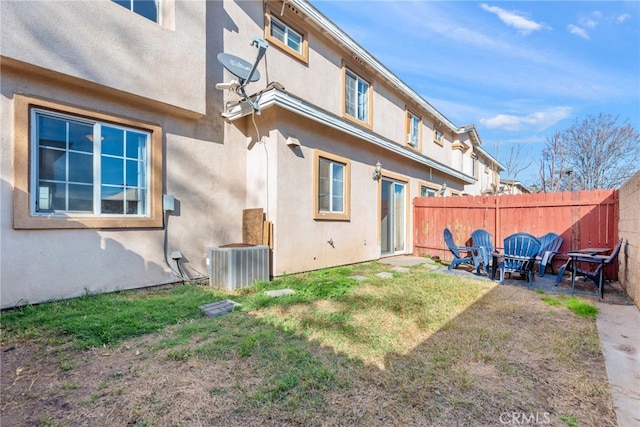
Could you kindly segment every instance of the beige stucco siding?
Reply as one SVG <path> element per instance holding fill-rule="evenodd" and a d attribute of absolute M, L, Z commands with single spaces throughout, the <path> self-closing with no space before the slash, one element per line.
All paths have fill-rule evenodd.
<path fill-rule="evenodd" d="M 225 125 L 220 115 L 222 94 L 211 85 L 205 88 L 201 78 L 172 68 L 163 69 L 163 55 L 151 53 L 156 59 L 154 78 L 138 82 L 120 68 L 110 76 L 57 61 L 64 56 L 56 43 L 39 51 L 51 57 L 37 66 L 26 63 L 38 58 L 19 54 L 4 36 L 5 23 L 11 13 L 19 20 L 29 17 L 42 20 L 31 10 L 7 6 L 7 2 L 2 2 L 3 35 L 2 44 L 3 64 L 0 85 L 0 120 L 3 124 L 0 163 L 0 300 L 3 308 L 28 302 L 35 303 L 51 299 L 77 296 L 85 293 L 142 287 L 177 281 L 176 266 L 169 257 L 169 266 L 165 261 L 165 252 L 180 251 L 184 255 L 183 268 L 194 278 L 206 273 L 205 248 L 241 240 L 242 209 L 246 206 L 246 148 L 224 142 Z M 98 112 L 157 125 L 162 129 L 162 193 L 175 195 L 176 207 L 163 222 L 163 228 L 139 229 L 87 229 L 51 230 L 13 229 L 14 210 L 13 201 L 16 144 L 20 143 L 14 131 L 14 101 L 17 93 L 82 108 L 89 112 Z M 95 41 L 95 46 L 134 66 L 142 66 L 116 46 Z M 178 2 L 176 7 L 187 7 L 177 15 L 177 28 L 187 26 L 179 16 L 200 13 L 203 2 Z M 215 51 L 208 51 L 211 82 L 219 78 L 221 71 L 215 62 Z M 221 26 L 211 23 L 212 49 L 220 45 Z M 206 7 L 222 10 L 220 2 L 209 2 Z M 182 62 L 180 69 L 187 69 L 185 56 L 173 55 Z M 123 8 L 128 14 L 122 21 L 141 19 Z M 202 58 L 206 51 L 200 42 L 198 53 Z M 55 2 L 62 5 L 82 2 Z M 199 109 L 207 115 L 194 114 Z M 202 22 L 198 31 L 205 31 Z M 91 57 L 90 51 L 81 54 Z M 193 11 L 192 4 L 200 5 Z M 18 56 L 19 60 L 4 55 Z M 48 71 L 40 66 L 52 67 Z"/>
<path fill-rule="evenodd" d="M 0 119 L 2 123 L 0 167 L 0 298 L 2 307 L 104 291 L 143 287 L 179 281 L 175 262 L 167 254 L 180 250 L 187 279 L 206 275 L 206 247 L 242 242 L 242 209 L 262 208 L 274 227 L 273 276 L 376 259 L 381 256 L 381 182 L 371 178 L 377 161 L 382 164 L 382 176 L 405 184 L 405 253 L 412 253 L 412 200 L 420 194 L 420 184 L 438 190 L 442 184 L 459 193 L 478 184 L 465 185 L 466 177 L 459 175 L 453 162 L 454 143 L 470 139 L 467 135 L 457 135 L 445 118 L 418 99 L 411 99 L 378 64 L 353 57 L 353 41 L 336 41 L 338 33 L 296 13 L 295 7 L 309 7 L 295 1 L 286 2 L 283 18 L 305 34 L 309 51 L 297 58 L 272 43 L 258 67 L 261 78 L 246 87 L 248 95 L 265 90 L 269 83 L 279 82 L 285 89 L 270 89 L 264 93 L 265 108 L 253 116 L 221 114 L 241 97 L 237 92 L 215 90 L 215 84 L 235 78 L 216 61 L 222 51 L 253 62 L 258 50 L 251 43 L 255 37 L 266 37 L 263 1 L 162 1 L 164 23 L 154 23 L 108 0 L 92 1 L 0 1 Z M 153 201 L 151 221 L 141 225 L 127 216 L 89 215 L 79 220 L 67 212 L 29 216 L 29 179 L 28 104 L 37 101 L 47 104 L 43 108 L 61 105 L 60 112 L 151 131 L 151 196 L 174 195 L 175 209 L 165 214 Z M 348 215 L 343 212 L 316 212 L 318 154 L 348 164 Z M 372 85 L 371 126 L 343 116 L 345 64 Z M 406 107 L 422 118 L 421 156 L 406 147 Z M 433 141 L 434 127 L 445 133 L 442 147 Z M 29 221 L 16 225 L 13 220 L 23 214 Z M 299 148 L 286 145 L 291 137 L 300 142 Z"/>
<path fill-rule="evenodd" d="M 247 162 L 247 207 L 270 206 L 266 211 L 267 218 L 274 223 L 275 246 L 273 256 L 274 276 L 380 258 L 380 182 L 371 178 L 377 160 L 383 162 L 383 175 L 406 183 L 406 243 L 404 253 L 412 253 L 412 200 L 419 195 L 419 184 L 428 181 L 443 183 L 447 177 L 414 162 L 408 162 L 400 156 L 388 153 L 365 140 L 348 135 L 274 106 L 251 118 L 247 117 L 234 123 L 249 135 Z M 348 160 L 350 169 L 349 182 L 350 215 L 348 220 L 324 220 L 313 217 L 316 152 Z M 290 147 L 286 144 L 291 137 L 300 142 L 300 147 Z M 261 142 L 255 143 L 254 119 L 259 130 Z"/>
<path fill-rule="evenodd" d="M 206 111 L 205 83 L 206 79 L 205 60 L 207 51 L 205 21 L 207 3 L 200 1 L 175 2 L 176 30 L 169 29 L 135 14 L 111 1 L 1 1 L 0 6 L 0 25 L 1 55 L 14 60 L 128 93 L 174 106 L 195 114 L 202 114 Z"/>
<path fill-rule="evenodd" d="M 244 148 L 222 143 L 222 124 L 215 126 L 202 120 L 196 121 L 167 116 L 161 111 L 143 111 L 102 94 L 51 86 L 34 76 L 15 75 L 4 71 L 2 81 L 1 120 L 9 125 L 13 120 L 13 92 L 28 90 L 33 94 L 82 106 L 89 110 L 115 112 L 119 115 L 161 124 L 164 131 L 164 192 L 176 196 L 176 208 L 164 223 L 165 229 L 116 230 L 16 230 L 12 228 L 14 152 L 11 132 L 3 133 L 1 166 L 2 188 L 0 195 L 1 216 L 0 283 L 2 308 L 25 302 L 39 302 L 46 299 L 76 296 L 88 291 L 97 292 L 154 285 L 179 280 L 165 262 L 165 237 L 168 253 L 181 250 L 190 275 L 206 274 L 205 257 L 206 247 L 240 241 L 242 210 L 245 206 L 245 182 L 246 166 Z M 193 129 L 206 129 L 198 137 L 194 136 Z"/>

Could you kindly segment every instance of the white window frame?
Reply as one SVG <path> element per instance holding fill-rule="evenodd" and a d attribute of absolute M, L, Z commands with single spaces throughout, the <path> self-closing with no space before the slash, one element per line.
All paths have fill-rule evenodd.
<path fill-rule="evenodd" d="M 408 122 L 407 143 L 414 148 L 418 148 L 419 147 L 421 119 L 416 115 L 409 111 L 407 111 L 408 117 Z"/>
<path fill-rule="evenodd" d="M 330 213 L 345 213 L 345 177 L 346 165 L 340 162 L 338 162 L 322 157 L 319 159 L 318 190 L 318 208 L 319 212 Z M 323 193 L 322 180 L 328 180 L 328 193 Z M 322 176 L 322 164 L 327 164 L 328 176 Z M 320 200 L 324 198 L 328 201 L 328 206 L 324 207 Z"/>
<path fill-rule="evenodd" d="M 443 132 L 437 129 L 434 129 L 434 142 L 435 142 L 440 145 L 443 145 L 443 141 L 444 137 Z"/>
<path fill-rule="evenodd" d="M 13 103 L 13 166 L 14 170 L 13 201 L 13 229 L 29 229 L 149 229 L 153 228 L 160 229 L 164 226 L 164 218 L 162 202 L 163 194 L 163 162 L 164 139 L 162 126 L 136 118 L 117 115 L 104 110 L 98 110 L 47 99 L 15 93 Z M 40 109 L 91 121 L 98 121 L 123 127 L 150 132 L 149 184 L 148 197 L 149 209 L 147 216 L 119 215 L 79 215 L 71 216 L 67 214 L 33 215 L 35 197 L 32 190 L 33 186 L 32 167 L 34 161 L 32 154 L 32 109 Z"/>
<path fill-rule="evenodd" d="M 314 210 L 313 214 L 315 219 L 326 220 L 350 220 L 350 160 L 318 150 L 314 152 Z M 321 164 L 328 165 L 329 176 L 322 176 L 321 171 Z M 336 174 L 338 167 L 341 172 L 341 179 L 338 181 Z M 336 202 L 336 197 L 340 197 L 340 207 Z M 328 207 L 326 203 L 321 203 L 321 198 L 328 202 Z M 337 189 L 336 185 L 340 185 L 342 187 Z"/>
<path fill-rule="evenodd" d="M 271 15 L 270 20 L 270 36 L 275 39 L 279 41 L 288 48 L 300 55 L 304 54 L 303 53 L 304 45 L 304 35 L 291 28 L 289 25 Z M 280 27 L 282 30 L 282 38 L 278 37 L 274 32 L 274 27 Z M 292 35 L 297 36 L 298 40 L 297 41 L 293 40 Z M 291 45 L 292 40 L 296 45 L 297 43 L 297 48 Z"/>
<path fill-rule="evenodd" d="M 421 185 L 420 188 L 420 197 L 436 197 L 437 193 L 437 189 L 430 187 L 426 185 Z"/>
<path fill-rule="evenodd" d="M 159 24 L 162 24 L 161 19 L 162 13 L 162 0 L 112 0 L 112 1 L 143 17 Z M 154 3 L 156 10 L 156 18 L 155 20 L 150 17 L 145 15 L 138 10 L 136 10 L 136 4 L 141 4 L 144 3 Z"/>
<path fill-rule="evenodd" d="M 365 124 L 370 124 L 370 107 L 371 87 L 370 83 L 348 68 L 345 67 L 344 100 L 344 107 L 345 115 Z"/>
<path fill-rule="evenodd" d="M 31 174 L 30 203 L 32 216 L 42 216 L 61 215 L 67 217 L 79 216 L 84 217 L 92 216 L 103 217 L 139 217 L 148 218 L 150 214 L 150 168 L 151 132 L 79 117 L 37 108 L 32 108 L 31 113 Z M 64 148 L 40 145 L 39 117 L 48 118 L 65 122 L 67 134 Z M 65 179 L 39 179 L 40 150 L 44 152 L 52 152 L 65 153 L 60 157 L 65 163 Z M 68 163 L 72 153 L 78 156 L 91 156 L 92 166 L 92 183 L 74 182 L 68 177 L 75 168 Z M 85 135 L 92 147 L 92 151 L 76 151 L 71 148 L 68 139 L 68 131 L 70 123 L 92 127 L 92 132 Z M 71 186 L 91 188 L 93 202 L 91 209 L 74 210 L 69 208 L 68 189 Z M 102 148 L 103 130 L 112 129 L 123 132 L 123 155 L 106 154 Z M 102 160 L 122 161 L 122 184 L 108 184 L 103 182 Z M 110 199 L 103 199 L 102 193 L 103 189 L 122 190 L 123 211 L 118 213 L 112 212 L 103 213 L 103 202 Z M 128 156 L 126 148 L 126 136 L 128 132 L 145 137 L 143 151 L 137 150 L 137 157 Z M 50 205 L 50 188 L 57 185 L 65 187 L 65 208 L 54 210 Z M 126 213 L 129 193 L 137 194 L 136 213 Z M 129 185 L 126 174 L 127 167 L 136 166 L 136 184 Z"/>

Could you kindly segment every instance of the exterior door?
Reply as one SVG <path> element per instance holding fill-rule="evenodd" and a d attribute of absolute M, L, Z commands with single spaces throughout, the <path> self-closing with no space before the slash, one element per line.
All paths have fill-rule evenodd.
<path fill-rule="evenodd" d="M 405 188 L 406 184 L 388 179 L 383 178 L 381 182 L 381 252 L 383 255 L 388 254 L 405 253 L 406 245 L 406 205 Z"/>

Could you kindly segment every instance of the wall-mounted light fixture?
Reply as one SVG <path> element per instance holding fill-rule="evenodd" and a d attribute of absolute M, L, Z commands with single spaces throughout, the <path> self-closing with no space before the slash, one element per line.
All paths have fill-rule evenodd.
<path fill-rule="evenodd" d="M 446 191 L 447 187 L 447 186 L 446 182 L 442 184 L 440 192 L 440 196 L 443 196 Z"/>
<path fill-rule="evenodd" d="M 375 166 L 375 169 L 372 175 L 373 180 L 379 180 L 381 177 L 382 164 L 378 161 Z"/>

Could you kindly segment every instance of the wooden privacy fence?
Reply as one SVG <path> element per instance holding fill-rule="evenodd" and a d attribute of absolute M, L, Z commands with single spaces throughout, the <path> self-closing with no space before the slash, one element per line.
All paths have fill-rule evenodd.
<path fill-rule="evenodd" d="M 494 246 L 501 247 L 505 237 L 517 232 L 526 232 L 538 237 L 552 231 L 564 237 L 559 254 L 554 261 L 554 269 L 568 258 L 564 254 L 570 251 L 586 247 L 604 247 L 613 248 L 618 241 L 618 190 L 596 190 L 589 191 L 492 196 L 452 197 L 423 197 L 414 199 L 414 254 L 420 256 L 427 255 L 436 256 L 449 261 L 452 257 L 444 242 L 443 233 L 444 228 L 449 228 L 452 232 L 457 245 L 468 245 L 472 231 L 481 228 L 487 230 L 494 236 Z M 613 266 L 607 272 L 609 277 L 613 278 L 617 277 L 617 271 Z"/>

